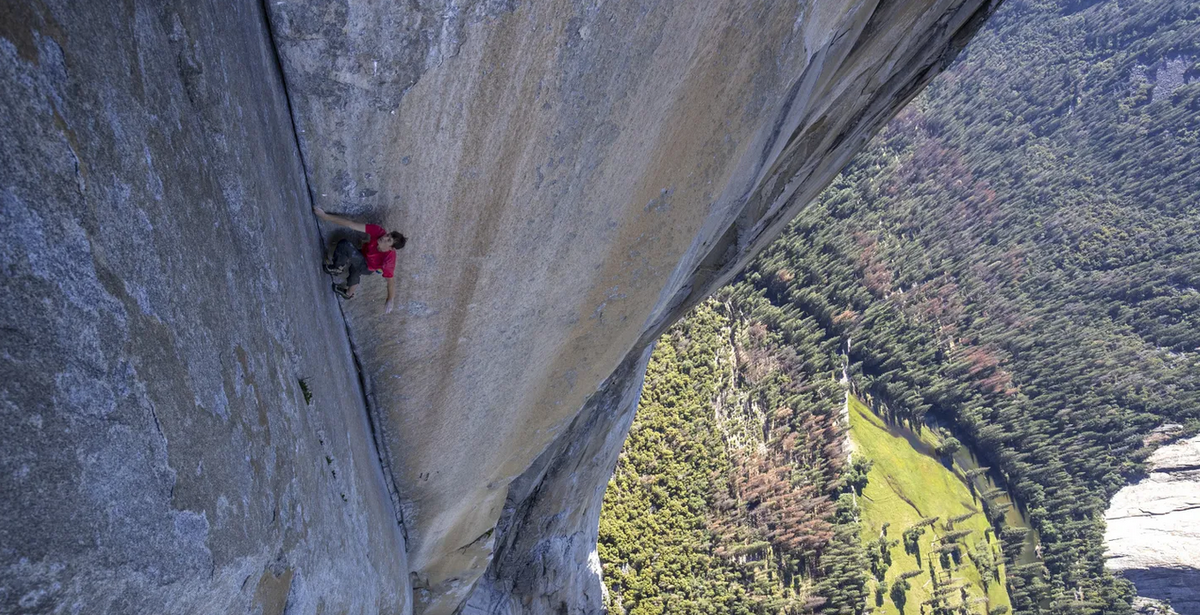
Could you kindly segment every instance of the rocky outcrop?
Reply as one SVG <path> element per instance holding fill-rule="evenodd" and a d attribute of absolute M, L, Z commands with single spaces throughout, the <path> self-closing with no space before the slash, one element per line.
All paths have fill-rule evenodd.
<path fill-rule="evenodd" d="M 322 207 L 399 228 L 411 237 L 399 264 L 401 314 L 382 317 L 382 284 L 371 285 L 347 312 L 372 391 L 370 402 L 403 507 L 418 612 L 448 614 L 462 604 L 488 566 L 487 597 L 469 604 L 554 604 L 571 612 L 596 610 L 597 592 L 578 593 L 601 490 L 633 401 L 594 420 L 582 418 L 595 398 L 621 397 L 641 375 L 612 376 L 619 366 L 635 363 L 662 328 L 735 272 L 832 178 L 878 127 L 952 59 L 995 3 L 977 0 L 924 0 L 912 2 L 637 2 L 603 3 L 486 1 L 403 3 L 381 0 L 315 0 L 268 3 L 314 199 Z M 610 442 L 615 450 L 583 460 L 577 441 Z"/>
<path fill-rule="evenodd" d="M 282 84 L 260 2 L 190 1 L 174 2 L 0 2 L 0 316 L 0 613 L 39 613 L 400 613 L 410 608 L 404 543 L 381 475 L 342 318 L 319 269 L 320 247 Z"/>
<path fill-rule="evenodd" d="M 1181 615 L 1200 615 L 1200 436 L 1160 448 L 1148 460 L 1149 477 L 1119 491 L 1114 497 L 1106 514 L 1107 565 L 1133 582 L 1140 596 L 1167 601 Z"/>
<path fill-rule="evenodd" d="M 1179 613 L 1172 608 L 1165 602 L 1139 596 L 1134 596 L 1132 603 L 1132 609 L 1135 614 L 1140 615 L 1179 615 Z"/>
<path fill-rule="evenodd" d="M 89 612 L 408 612 L 411 600 L 419 612 L 597 612 L 602 595 L 594 549 L 600 497 L 632 415 L 649 346 L 666 326 L 737 271 L 830 181 L 873 132 L 951 60 L 997 3 L 991 0 L 574 3 L 570 2 L 322 0 L 77 3 L 41 0 L 0 4 L 2 249 L 3 289 L 3 537 L 0 547 L 0 611 L 85 608 Z M 382 284 L 370 279 L 342 317 L 318 271 L 319 238 L 308 209 L 312 205 L 402 229 L 411 238 L 399 261 L 399 313 L 382 315 Z"/>

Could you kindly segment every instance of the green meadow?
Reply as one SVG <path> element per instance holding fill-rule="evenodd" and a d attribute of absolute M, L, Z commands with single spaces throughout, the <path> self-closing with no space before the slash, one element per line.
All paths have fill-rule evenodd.
<path fill-rule="evenodd" d="M 971 613 L 1003 613 L 1010 603 L 1005 588 L 998 538 L 963 478 L 961 468 L 949 468 L 932 453 L 940 442 L 937 433 L 922 425 L 916 433 L 906 427 L 888 425 L 859 399 L 849 396 L 849 418 L 854 454 L 864 456 L 874 462 L 868 474 L 868 483 L 858 500 L 861 513 L 863 541 L 878 554 L 883 550 L 877 539 L 886 534 L 890 565 L 882 555 L 877 556 L 877 570 L 887 567 L 882 586 L 872 575 L 870 613 L 900 615 L 891 588 L 905 574 L 908 587 L 901 600 L 904 614 L 921 615 L 922 604 L 940 596 L 943 607 L 956 608 L 965 603 Z M 904 531 L 923 522 L 927 525 L 917 540 L 920 560 L 905 547 Z M 987 573 L 988 561 L 994 561 L 995 573 Z M 953 523 L 947 522 L 974 512 L 978 513 Z M 980 568 L 985 570 L 986 585 L 982 582 Z M 935 612 L 930 603 L 923 612 Z M 948 551 L 958 548 L 957 559 Z M 948 553 L 943 559 L 939 547 Z M 959 547 L 943 546 L 953 542 Z M 932 566 L 936 579 L 929 573 Z"/>

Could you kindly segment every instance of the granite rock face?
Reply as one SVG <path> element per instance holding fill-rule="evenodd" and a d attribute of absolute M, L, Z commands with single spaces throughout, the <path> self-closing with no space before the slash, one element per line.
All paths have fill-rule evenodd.
<path fill-rule="evenodd" d="M 670 323 L 736 272 L 832 179 L 878 128 L 954 57 L 994 7 L 996 0 L 733 2 L 639 0 L 621 3 L 345 0 L 100 2 L 0 1 L 0 190 L 4 305 L 0 362 L 0 612 L 595 613 L 603 603 L 595 545 L 600 499 L 632 417 L 650 345 Z M 309 210 L 312 205 L 405 231 L 411 244 L 400 254 L 398 311 L 382 315 L 383 283 L 370 277 L 342 314 L 319 270 L 321 238 Z"/>
<path fill-rule="evenodd" d="M 407 531 L 417 612 L 449 614 L 465 603 L 472 609 L 537 612 L 593 612 L 600 606 L 592 554 L 597 506 L 634 404 L 638 362 L 658 332 L 741 267 L 828 183 L 868 138 L 956 54 L 996 3 L 980 0 L 737 2 L 726 1 L 544 2 L 488 1 L 401 3 L 384 0 L 288 0 L 267 3 L 314 199 L 324 209 L 400 229 L 411 237 L 397 270 L 399 314 L 381 317 L 383 284 L 370 279 L 347 312 L 354 344 L 359 349 L 385 463 L 394 475 Z"/>
<path fill-rule="evenodd" d="M 258 1 L 0 2 L 0 380 L 0 613 L 399 613 L 411 610 L 404 542 L 377 458 L 342 318 L 319 268 L 320 241 L 263 8 Z"/>
<path fill-rule="evenodd" d="M 1134 583 L 1140 596 L 1169 601 L 1172 608 L 1181 615 L 1200 615 L 1200 435 L 1159 449 L 1148 460 L 1149 476 L 1138 483 L 1125 487 L 1115 495 L 1106 514 L 1107 565 Z"/>

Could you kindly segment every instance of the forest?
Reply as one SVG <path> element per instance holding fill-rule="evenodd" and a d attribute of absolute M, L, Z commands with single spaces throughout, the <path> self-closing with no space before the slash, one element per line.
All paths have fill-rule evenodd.
<path fill-rule="evenodd" d="M 1008 606 L 949 599 L 908 607 L 905 613 L 1129 613 L 1132 586 L 1103 569 L 1103 514 L 1112 493 L 1142 473 L 1142 463 L 1155 446 L 1200 430 L 1200 5 L 1192 2 L 1009 1 L 952 66 L 898 116 L 739 278 L 658 342 L 635 423 L 608 490 L 601 522 L 600 554 L 613 613 L 866 613 L 896 601 L 879 594 L 856 494 L 869 485 L 870 461 L 847 455 L 847 425 L 842 413 L 848 387 L 872 398 L 893 418 L 918 427 L 934 420 L 979 454 L 991 477 L 1018 502 L 1041 541 L 1037 560 L 1016 561 L 1026 530 L 999 527 Z M 984 511 L 1001 527 L 1003 506 Z"/>

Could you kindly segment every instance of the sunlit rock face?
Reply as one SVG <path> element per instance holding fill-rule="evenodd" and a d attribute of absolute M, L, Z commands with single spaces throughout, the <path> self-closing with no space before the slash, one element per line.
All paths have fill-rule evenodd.
<path fill-rule="evenodd" d="M 404 3 L 387 0 L 287 0 L 267 3 L 313 197 L 325 209 L 400 229 L 411 238 L 398 267 L 398 313 L 382 316 L 383 284 L 375 277 L 346 308 L 386 466 L 394 479 L 405 523 L 417 612 L 595 612 L 601 601 L 593 553 L 600 496 L 629 421 L 647 347 L 669 322 L 733 274 L 839 171 L 871 134 L 954 56 L 996 3 L 976 0 L 916 0 L 909 2 L 518 2 Z"/>
<path fill-rule="evenodd" d="M 282 83 L 260 1 L 75 2 L 14 0 L 0 7 L 0 613 L 166 614 L 171 613 L 400 613 L 410 608 L 404 543 L 372 443 L 362 396 L 338 307 L 319 268 L 321 251 Z"/>
<path fill-rule="evenodd" d="M 1106 514 L 1107 529 L 1105 537 L 1109 567 L 1134 582 L 1139 596 L 1168 601 L 1180 615 L 1200 615 L 1200 436 L 1160 448 L 1147 461 L 1149 475 L 1139 482 L 1121 489 L 1113 498 Z"/>

